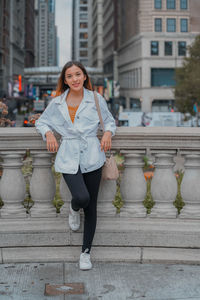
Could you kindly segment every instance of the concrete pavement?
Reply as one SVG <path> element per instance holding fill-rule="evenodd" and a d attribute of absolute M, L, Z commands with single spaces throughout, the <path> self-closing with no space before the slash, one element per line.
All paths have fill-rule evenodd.
<path fill-rule="evenodd" d="M 58 263 L 35 263 L 13 264 L 0 264 L 0 300 L 41 300 L 54 299 L 63 300 L 67 299 L 84 300 L 129 300 L 133 299 L 142 300 L 195 300 L 200 299 L 200 266 L 191 265 L 148 264 L 132 263 L 112 263 L 94 262 L 94 266 L 92 270 L 88 271 L 79 271 L 77 263 L 56 262 Z M 44 295 L 46 284 L 53 285 L 59 284 L 63 285 L 65 283 L 83 283 L 85 290 L 84 294 L 49 296 Z M 59 290 L 64 290 L 62 286 Z"/>

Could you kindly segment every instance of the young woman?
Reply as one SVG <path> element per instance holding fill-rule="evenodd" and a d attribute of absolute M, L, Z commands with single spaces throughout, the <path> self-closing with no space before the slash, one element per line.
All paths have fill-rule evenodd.
<path fill-rule="evenodd" d="M 62 173 L 65 181 L 71 193 L 72 197 L 69 216 L 69 226 L 74 231 L 78 230 L 80 226 L 80 209 L 84 209 L 84 229 L 82 251 L 79 262 L 80 269 L 87 270 L 92 268 L 92 264 L 90 260 L 90 252 L 94 235 L 95 233 L 97 216 L 96 212 L 98 192 L 101 178 L 102 167 L 106 159 L 105 152 L 111 148 L 111 138 L 115 133 L 116 128 L 114 119 L 108 109 L 106 102 L 102 96 L 98 93 L 98 98 L 105 129 L 100 143 L 97 137 L 97 132 L 100 122 L 96 107 L 91 83 L 87 73 L 83 65 L 80 62 L 72 61 L 65 64 L 58 81 L 57 90 L 58 97 L 54 98 L 36 122 L 36 129 L 42 134 L 43 138 L 46 142 L 48 151 L 53 152 L 58 152 L 55 161 L 55 170 Z M 60 146 L 58 151 L 58 144 L 53 132 L 54 131 L 58 132 L 62 137 Z"/>

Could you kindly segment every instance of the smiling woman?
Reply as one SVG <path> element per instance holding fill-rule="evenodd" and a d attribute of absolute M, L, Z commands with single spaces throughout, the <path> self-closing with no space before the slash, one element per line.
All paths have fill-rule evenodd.
<path fill-rule="evenodd" d="M 108 109 L 105 99 L 99 94 L 97 94 L 102 117 L 104 125 L 104 133 L 100 143 L 97 137 L 97 133 L 99 125 L 99 119 L 94 98 L 94 95 L 90 79 L 85 68 L 80 62 L 75 61 L 71 61 L 65 64 L 59 77 L 56 91 L 58 96 L 54 98 L 38 120 L 36 122 L 36 127 L 46 141 L 48 151 L 53 152 L 58 152 L 55 161 L 55 170 L 62 173 L 65 181 L 71 193 L 72 197 L 70 206 L 69 223 L 70 228 L 74 231 L 78 230 L 80 226 L 80 209 L 83 208 L 85 217 L 84 222 L 84 229 L 82 251 L 79 262 L 80 269 L 85 270 L 91 269 L 92 265 L 90 259 L 90 251 L 96 227 L 97 215 L 97 199 L 103 166 L 106 160 L 105 152 L 111 148 L 111 138 L 115 133 L 116 128 L 114 119 Z M 54 130 L 59 133 L 62 137 L 60 146 L 58 150 L 58 143 L 52 131 Z"/>

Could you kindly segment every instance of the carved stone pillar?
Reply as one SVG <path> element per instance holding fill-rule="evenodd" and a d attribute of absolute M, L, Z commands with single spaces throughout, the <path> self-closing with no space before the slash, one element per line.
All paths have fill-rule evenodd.
<path fill-rule="evenodd" d="M 60 213 L 60 217 L 68 217 L 69 213 L 69 209 L 71 200 L 72 198 L 71 193 L 63 177 L 64 176 L 61 176 L 60 187 L 60 193 L 61 197 L 64 202 L 64 204 L 61 208 Z"/>
<path fill-rule="evenodd" d="M 25 152 L 2 152 L 1 155 L 4 160 L 2 164 L 3 168 L 3 173 L 0 184 L 0 189 L 2 201 L 5 203 L 1 210 L 1 218 L 26 218 L 26 211 L 22 204 L 25 197 L 26 189 L 25 181 L 21 170 L 22 164 L 23 166 L 22 158 Z"/>
<path fill-rule="evenodd" d="M 177 191 L 177 184 L 173 169 L 174 166 L 173 155 L 165 154 L 155 154 L 156 159 L 155 166 L 155 172 L 152 180 L 151 187 L 151 193 L 154 200 L 155 204 L 151 211 L 150 217 L 163 218 L 176 218 L 177 210 L 173 204 L 176 197 Z"/>
<path fill-rule="evenodd" d="M 125 164 L 124 162 L 125 169 L 122 176 L 121 183 L 121 192 L 122 198 L 124 202 L 124 206 L 121 209 L 120 216 L 131 217 L 146 217 L 146 209 L 143 204 L 143 201 L 145 197 L 146 191 L 146 182 L 144 177 L 143 170 L 144 163 L 142 159 L 143 155 L 139 154 L 131 154 L 133 153 L 127 154 L 125 152 Z"/>
<path fill-rule="evenodd" d="M 97 212 L 98 216 L 106 217 L 107 216 L 112 216 L 116 215 L 116 209 L 112 202 L 115 198 L 116 190 L 116 181 L 114 180 L 101 180 L 98 196 L 97 207 Z"/>
<path fill-rule="evenodd" d="M 200 175 L 200 155 L 186 155 L 185 158 L 185 171 L 181 185 L 181 194 L 185 205 L 182 209 L 179 216 L 181 218 L 185 218 L 200 219 L 200 179 L 199 181 Z"/>
<path fill-rule="evenodd" d="M 31 211 L 31 217 L 49 217 L 56 216 L 56 209 L 53 205 L 52 202 L 54 198 L 56 190 L 55 180 L 51 169 L 52 165 L 52 154 L 47 152 L 30 151 L 33 158 L 33 172 L 32 177 L 30 181 L 30 191 L 31 197 L 34 202 L 33 208 L 32 206 Z"/>

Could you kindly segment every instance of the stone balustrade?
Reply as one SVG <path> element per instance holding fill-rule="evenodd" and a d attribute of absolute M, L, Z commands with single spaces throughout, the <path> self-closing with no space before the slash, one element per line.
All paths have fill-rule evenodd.
<path fill-rule="evenodd" d="M 113 181 L 101 181 L 98 199 L 98 208 L 99 222 L 105 230 L 106 222 L 115 221 L 116 231 L 120 232 L 127 221 L 140 224 L 141 220 L 152 226 L 158 224 L 170 224 L 174 219 L 178 227 L 185 219 L 194 221 L 200 219 L 200 128 L 174 128 L 170 127 L 156 128 L 133 128 L 119 127 L 113 141 L 113 151 L 119 151 L 124 157 L 124 169 L 121 174 L 120 189 L 123 205 L 118 215 L 112 202 L 115 198 L 117 182 Z M 52 223 L 62 227 L 59 232 L 66 232 L 63 226 L 67 226 L 67 218 L 69 207 L 70 193 L 62 177 L 60 187 L 60 194 L 64 202 L 59 215 L 52 203 L 56 190 L 55 181 L 52 171 L 52 159 L 54 155 L 47 152 L 45 143 L 34 128 L 0 128 L 0 155 L 3 172 L 0 182 L 0 195 L 4 204 L 0 211 L 0 224 L 8 224 L 10 234 L 16 228 L 13 224 L 29 224 L 30 232 L 33 228 L 31 224 L 43 223 L 44 227 L 41 232 L 54 231 Z M 33 171 L 30 180 L 30 195 L 34 203 L 28 215 L 23 204 L 26 194 L 26 184 L 22 173 L 23 157 L 28 149 L 32 158 L 32 165 Z M 149 214 L 144 204 L 147 185 L 143 172 L 144 162 L 144 154 L 151 158 L 155 167 L 155 171 L 151 183 L 151 194 L 155 202 Z M 174 204 L 177 194 L 177 183 L 174 171 L 185 170 L 181 187 L 181 193 L 184 205 L 179 214 Z M 63 233 L 59 241 L 54 236 L 54 241 L 35 241 L 40 245 L 57 245 L 62 244 Z M 66 240 L 69 245 L 81 245 L 79 234 L 74 238 L 70 233 Z M 107 237 L 103 242 L 102 232 L 98 232 L 95 242 L 98 246 L 97 238 L 102 237 L 101 243 L 112 245 Z M 163 239 L 162 245 L 182 247 L 181 245 L 169 239 L 168 243 Z M 16 241 L 12 244 L 11 238 L 7 245 L 12 246 L 19 245 Z M 145 246 L 146 241 L 139 241 L 137 245 Z M 126 246 L 132 242 L 123 239 Z M 115 246 L 123 241 L 114 241 Z M 152 245 L 159 246 L 155 240 Z M 24 245 L 29 244 L 25 238 Z M 200 247 L 200 241 L 195 245 Z"/>
<path fill-rule="evenodd" d="M 121 208 L 120 217 L 136 217 L 145 218 L 147 215 L 143 202 L 146 194 L 146 183 L 143 172 L 144 163 L 143 159 L 144 155 L 149 155 L 154 162 L 155 170 L 151 185 L 151 193 L 155 203 L 148 217 L 157 218 L 200 218 L 200 185 L 198 184 L 200 171 L 200 132 L 198 128 L 126 128 L 122 127 L 117 129 L 117 133 L 113 140 L 113 150 L 120 151 L 124 156 L 124 170 L 121 177 L 121 183 L 120 188 L 124 206 Z M 25 197 L 25 183 L 21 168 L 23 164 L 22 159 L 28 149 L 33 160 L 32 166 L 33 170 L 32 176 L 30 182 L 30 194 L 34 204 L 30 211 L 30 216 L 34 218 L 47 217 L 56 217 L 56 210 L 52 203 L 55 195 L 55 181 L 52 172 L 52 160 L 53 154 L 47 152 L 45 144 L 34 128 L 0 128 L 0 156 L 2 160 L 3 173 L 0 184 L 0 194 L 3 201 L 4 205 L 0 211 L 1 218 L 25 218 L 27 215 L 22 203 Z M 102 181 L 100 187 L 98 205 L 98 212 L 100 216 L 115 216 L 116 210 L 112 203 L 115 197 L 116 189 L 116 181 Z M 185 169 L 185 173 L 181 187 L 182 196 L 185 206 L 178 217 L 177 210 L 173 203 L 175 201 L 177 193 L 177 183 L 174 174 L 175 168 Z M 68 203 L 70 200 L 70 193 L 63 179 L 61 179 L 60 188 L 60 193 L 64 203 L 60 215 L 65 217 L 68 212 Z M 175 167 L 175 163 L 177 155 L 186 159 L 181 166 Z"/>

